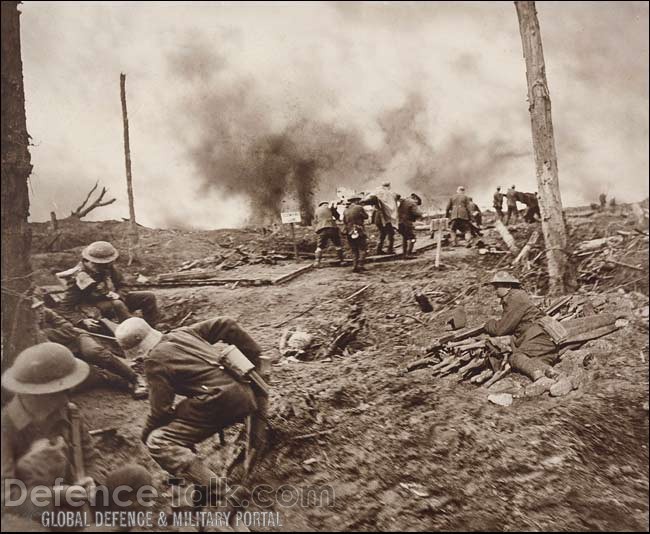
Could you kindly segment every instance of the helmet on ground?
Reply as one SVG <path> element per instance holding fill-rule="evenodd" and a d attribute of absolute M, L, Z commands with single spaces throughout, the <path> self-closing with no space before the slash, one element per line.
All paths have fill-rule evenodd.
<path fill-rule="evenodd" d="M 120 346 L 129 357 L 133 358 L 146 355 L 161 339 L 162 333 L 151 327 L 144 319 L 137 317 L 133 317 L 124 321 L 115 329 L 115 336 L 117 341 Z"/>
<path fill-rule="evenodd" d="M 87 246 L 82 252 L 82 257 L 88 261 L 95 263 L 102 264 L 110 263 L 118 259 L 119 253 L 111 243 L 104 241 L 96 241 Z"/>
<path fill-rule="evenodd" d="M 495 285 L 507 285 L 520 286 L 521 282 L 514 276 L 510 273 L 506 271 L 500 271 L 495 274 L 493 278 L 490 282 L 490 284 Z"/>
<path fill-rule="evenodd" d="M 87 363 L 75 357 L 69 349 L 58 343 L 47 342 L 32 346 L 22 351 L 17 357 L 13 364 L 2 376 L 2 386 L 13 393 L 37 395 L 55 393 L 71 389 L 85 380 L 89 373 L 89 367 Z"/>

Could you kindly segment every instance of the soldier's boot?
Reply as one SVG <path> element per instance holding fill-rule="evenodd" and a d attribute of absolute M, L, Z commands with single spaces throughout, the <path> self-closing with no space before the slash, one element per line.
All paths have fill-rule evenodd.
<path fill-rule="evenodd" d="M 220 477 L 206 465 L 199 460 L 195 460 L 188 468 L 185 474 L 191 483 L 202 488 L 208 493 L 205 496 L 207 506 L 212 507 L 218 504 L 219 511 L 224 512 L 231 512 L 230 517 L 230 528 L 242 532 L 247 532 L 249 531 L 243 524 L 235 525 L 235 518 L 237 509 L 241 510 L 242 506 L 240 500 L 237 496 L 237 492 L 231 491 L 227 484 L 225 479 Z"/>
<path fill-rule="evenodd" d="M 322 249 L 318 248 L 317 248 L 315 252 L 315 260 L 314 267 L 318 268 L 321 266 L 322 254 Z"/>
<path fill-rule="evenodd" d="M 355 252 L 353 256 L 353 267 L 352 272 L 356 273 L 359 272 L 358 266 L 359 264 L 359 253 L 357 252 Z"/>
<path fill-rule="evenodd" d="M 523 354 L 515 352 L 510 358 L 510 362 L 512 369 L 518 371 L 528 377 L 534 382 L 546 376 L 546 374 L 551 367 L 551 366 L 542 362 L 535 358 L 531 358 Z"/>
<path fill-rule="evenodd" d="M 376 251 L 376 255 L 382 255 L 384 254 L 382 246 L 382 244 L 381 242 L 377 244 Z"/>
<path fill-rule="evenodd" d="M 408 258 L 409 254 L 409 250 L 408 246 L 409 244 L 407 239 L 403 237 L 402 240 L 402 257 L 404 258 Z"/>
<path fill-rule="evenodd" d="M 408 253 L 413 256 L 414 254 L 414 252 L 415 240 L 410 240 L 408 244 Z"/>
<path fill-rule="evenodd" d="M 131 389 L 131 393 L 134 399 L 138 400 L 142 400 L 148 398 L 148 386 L 146 380 L 142 376 L 138 374 L 136 380 L 136 382 L 132 384 Z"/>
<path fill-rule="evenodd" d="M 364 261 L 366 256 L 366 252 L 365 250 L 359 252 L 359 258 L 358 263 L 357 272 L 361 272 L 366 271 L 365 267 L 364 266 Z"/>
<path fill-rule="evenodd" d="M 394 248 L 394 235 L 390 235 L 389 233 L 388 238 L 388 247 L 387 254 L 392 255 L 395 253 Z"/>
<path fill-rule="evenodd" d="M 383 230 L 381 228 L 380 233 L 379 240 L 377 245 L 376 252 L 377 255 L 382 255 L 384 254 L 383 249 L 384 242 L 386 237 L 386 235 Z"/>
<path fill-rule="evenodd" d="M 343 248 L 340 247 L 336 249 L 339 265 L 342 265 L 344 260 L 344 253 Z"/>
<path fill-rule="evenodd" d="M 467 248 L 471 248 L 472 244 L 472 233 L 469 231 L 468 230 L 465 234 L 466 246 Z"/>

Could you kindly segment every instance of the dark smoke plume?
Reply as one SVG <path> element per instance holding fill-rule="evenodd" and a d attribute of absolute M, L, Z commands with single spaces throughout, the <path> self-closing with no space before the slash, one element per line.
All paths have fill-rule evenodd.
<path fill-rule="evenodd" d="M 226 80 L 227 61 L 222 57 L 211 58 L 211 51 L 195 44 L 170 58 L 169 67 L 188 84 L 184 120 L 176 130 L 191 133 L 185 140 L 189 155 L 196 169 L 202 187 L 247 199 L 251 209 L 251 222 L 267 224 L 278 219 L 285 199 L 294 199 L 307 225 L 313 217 L 315 194 L 320 193 L 332 199 L 336 185 L 359 189 L 373 187 L 386 178 L 403 194 L 414 190 L 430 199 L 451 193 L 459 183 L 468 185 L 492 178 L 506 160 L 528 154 L 514 151 L 498 139 L 482 145 L 472 134 L 462 133 L 445 136 L 446 143 L 435 149 L 430 139 L 430 119 L 425 98 L 417 92 L 410 93 L 403 105 L 383 112 L 375 119 L 384 141 L 371 150 L 358 128 L 316 120 L 303 116 L 290 117 L 282 127 L 274 126 L 270 110 L 265 107 L 262 87 L 248 79 Z"/>

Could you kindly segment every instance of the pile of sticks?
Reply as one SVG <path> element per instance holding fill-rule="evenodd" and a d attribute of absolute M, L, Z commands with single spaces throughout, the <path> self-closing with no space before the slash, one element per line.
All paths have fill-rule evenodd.
<path fill-rule="evenodd" d="M 578 280 L 584 284 L 598 284 L 614 277 L 614 270 L 623 269 L 631 273 L 644 273 L 647 278 L 647 266 L 639 264 L 634 265 L 624 260 L 627 254 L 645 251 L 646 257 L 648 252 L 648 235 L 638 230 L 633 231 L 618 231 L 614 236 L 584 241 L 578 244 L 574 253 L 577 264 Z"/>
<path fill-rule="evenodd" d="M 438 339 L 428 348 L 426 356 L 405 366 L 407 372 L 428 367 L 434 377 L 443 377 L 456 372 L 459 382 L 465 380 L 488 388 L 512 372 L 507 358 L 511 352 L 509 336 L 499 337 L 490 337 L 485 334 L 483 325 L 450 333 Z M 609 313 L 595 314 L 595 309 L 606 305 L 604 300 L 595 304 L 587 298 L 580 300 L 568 295 L 560 299 L 545 310 L 546 314 L 560 321 L 567 334 L 565 339 L 558 348 L 561 355 L 569 350 L 578 348 L 588 341 L 610 334 L 626 324 L 618 320 L 621 314 Z"/>

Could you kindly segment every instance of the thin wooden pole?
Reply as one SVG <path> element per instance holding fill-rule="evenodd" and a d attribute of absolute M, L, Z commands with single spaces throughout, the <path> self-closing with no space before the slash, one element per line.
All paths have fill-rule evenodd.
<path fill-rule="evenodd" d="M 134 258 L 134 249 L 138 241 L 138 233 L 135 215 L 132 181 L 131 162 L 130 146 L 128 117 L 125 88 L 125 84 L 126 74 L 120 73 L 120 86 L 122 110 L 124 138 L 125 164 L 130 220 L 129 253 L 129 264 L 130 266 Z"/>

